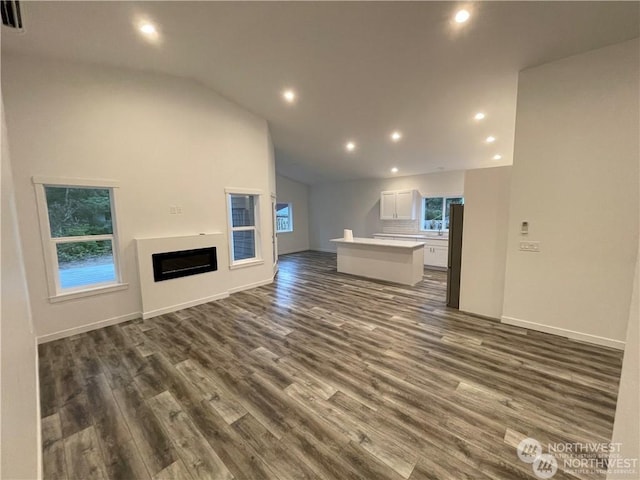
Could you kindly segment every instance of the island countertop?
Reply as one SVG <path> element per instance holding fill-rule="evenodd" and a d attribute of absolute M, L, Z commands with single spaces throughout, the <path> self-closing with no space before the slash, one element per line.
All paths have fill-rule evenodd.
<path fill-rule="evenodd" d="M 377 237 L 384 237 L 407 238 L 412 238 L 410 239 L 418 238 L 426 240 L 430 240 L 449 241 L 448 236 L 440 236 L 424 234 L 404 234 L 382 233 L 375 233 L 374 236 Z"/>
<path fill-rule="evenodd" d="M 405 241 L 401 240 L 367 238 L 355 237 L 353 240 L 345 240 L 344 238 L 330 239 L 331 242 L 348 245 L 369 246 L 379 246 L 405 249 L 412 250 L 424 247 L 424 243 L 420 242 Z"/>

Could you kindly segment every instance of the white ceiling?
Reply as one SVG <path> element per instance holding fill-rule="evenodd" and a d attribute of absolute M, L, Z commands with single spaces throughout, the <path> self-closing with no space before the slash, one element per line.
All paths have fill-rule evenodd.
<path fill-rule="evenodd" d="M 49 56 L 154 71 L 196 79 L 268 120 L 272 132 L 279 173 L 307 183 L 349 179 L 392 176 L 390 168 L 397 165 L 400 175 L 512 164 L 518 73 L 522 69 L 639 36 L 639 2 L 629 2 L 413 2 L 62 2 L 22 2 L 26 32 L 20 36 L 2 29 L 2 51 Z M 142 18 L 153 21 L 160 31 L 160 41 L 155 45 L 142 38 L 133 25 Z M 457 29 L 450 19 L 463 4 L 473 12 L 470 21 Z M 294 106 L 283 103 L 281 93 L 285 87 L 294 87 L 300 97 Z M 388 137 L 394 128 L 403 132 L 403 139 L 395 144 Z M 344 144 L 353 139 L 359 147 L 352 153 L 345 152 Z M 477 110 L 486 112 L 487 118 L 479 123 L 472 119 Z M 492 146 L 482 141 L 489 133 L 498 139 Z M 500 162 L 491 159 L 496 152 L 504 156 Z"/>

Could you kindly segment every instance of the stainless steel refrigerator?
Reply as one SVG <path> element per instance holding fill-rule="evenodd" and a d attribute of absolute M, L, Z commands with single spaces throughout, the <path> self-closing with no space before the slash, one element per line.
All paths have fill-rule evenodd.
<path fill-rule="evenodd" d="M 463 237 L 463 227 L 464 205 L 460 204 L 450 204 L 448 260 L 447 279 L 447 306 L 454 308 L 459 308 L 461 268 L 462 243 Z"/>

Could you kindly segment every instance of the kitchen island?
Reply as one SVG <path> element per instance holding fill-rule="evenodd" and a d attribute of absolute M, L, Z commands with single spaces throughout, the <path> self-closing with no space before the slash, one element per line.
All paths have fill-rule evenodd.
<path fill-rule="evenodd" d="M 341 238 L 330 240 L 337 245 L 337 268 L 338 272 L 350 274 L 413 286 L 421 281 L 423 276 L 424 243 L 419 242 L 369 238 L 356 238 L 349 240 Z"/>

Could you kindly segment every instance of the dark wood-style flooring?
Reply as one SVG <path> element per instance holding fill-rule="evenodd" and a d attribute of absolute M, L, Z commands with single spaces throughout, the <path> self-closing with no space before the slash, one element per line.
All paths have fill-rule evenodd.
<path fill-rule="evenodd" d="M 397 479 L 535 479 L 530 465 L 520 462 L 515 451 L 520 440 L 530 435 L 545 445 L 551 442 L 608 442 L 611 436 L 621 362 L 621 352 L 509 326 L 445 308 L 445 274 L 426 270 L 423 283 L 411 288 L 336 273 L 334 254 L 307 252 L 283 257 L 274 284 L 235 294 L 229 298 L 148 320 L 132 321 L 39 346 L 44 478 L 183 479 Z M 575 478 L 560 470 L 553 479 Z"/>

